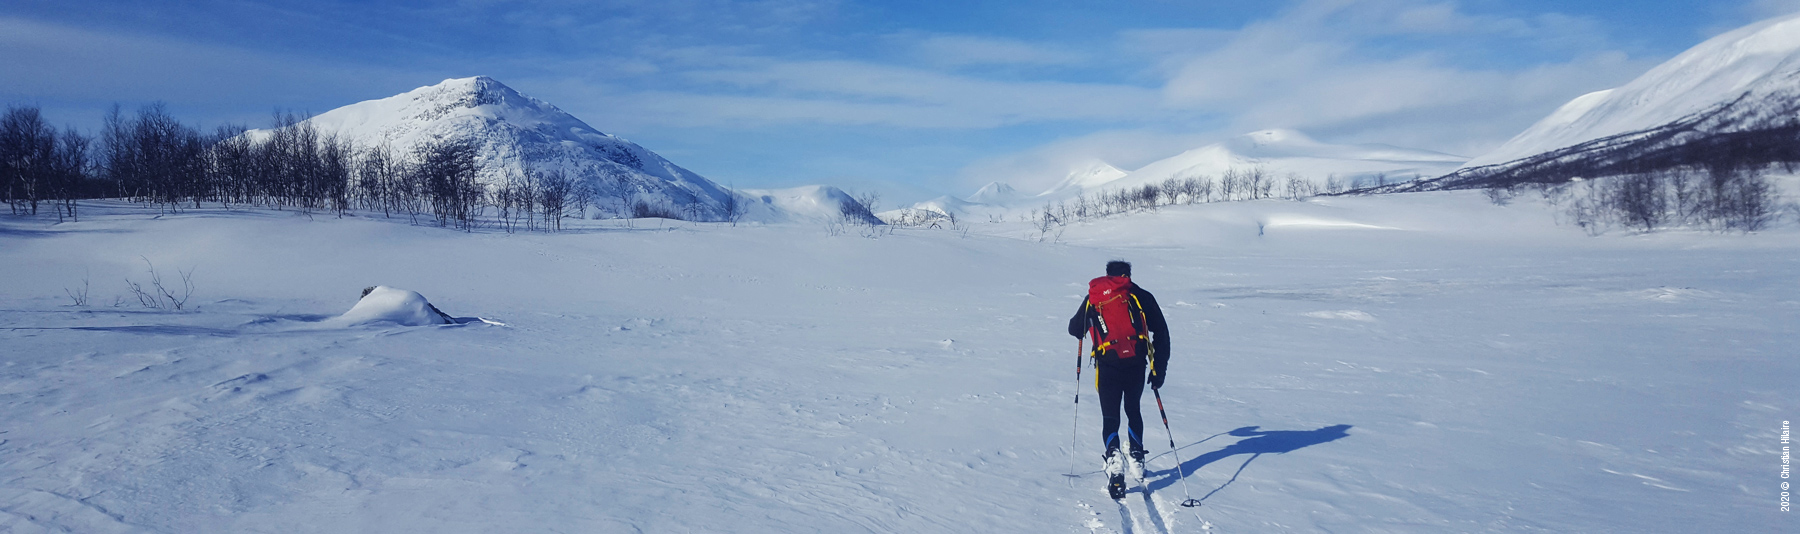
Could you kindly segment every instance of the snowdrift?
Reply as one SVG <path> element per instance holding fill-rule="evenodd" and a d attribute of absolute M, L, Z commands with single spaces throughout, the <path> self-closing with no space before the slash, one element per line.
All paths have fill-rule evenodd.
<path fill-rule="evenodd" d="M 375 286 L 365 290 L 364 295 L 350 310 L 328 322 L 345 326 L 351 326 L 381 323 L 390 323 L 403 326 L 424 326 L 456 323 L 455 319 L 439 310 L 420 294 L 413 291 L 385 286 Z"/>

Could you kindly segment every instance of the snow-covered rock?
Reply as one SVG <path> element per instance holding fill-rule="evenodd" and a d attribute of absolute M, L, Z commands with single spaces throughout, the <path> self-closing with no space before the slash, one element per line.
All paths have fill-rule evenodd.
<path fill-rule="evenodd" d="M 477 145 L 481 180 L 492 185 L 531 169 L 541 171 L 559 169 L 588 184 L 598 193 L 602 205 L 623 213 L 638 201 L 705 219 L 722 219 L 729 190 L 623 138 L 603 133 L 545 101 L 529 97 L 487 76 L 448 80 L 393 96 L 344 106 L 306 120 L 322 133 L 342 136 L 362 147 L 387 146 L 397 154 L 409 154 L 415 147 L 437 140 L 468 140 Z M 246 135 L 267 136 L 267 130 L 252 130 Z"/>
<path fill-rule="evenodd" d="M 413 291 L 385 286 L 376 286 L 367 290 L 360 300 L 349 311 L 329 321 L 344 326 L 350 326 L 377 323 L 391 323 L 403 326 L 423 326 L 453 323 L 451 318 L 436 308 L 422 295 Z"/>

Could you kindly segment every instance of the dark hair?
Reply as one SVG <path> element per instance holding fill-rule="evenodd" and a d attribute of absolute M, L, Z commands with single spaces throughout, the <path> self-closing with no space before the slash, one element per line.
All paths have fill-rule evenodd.
<path fill-rule="evenodd" d="M 1106 265 L 1106 274 L 1109 276 L 1122 276 L 1129 277 L 1131 274 L 1131 265 L 1129 262 L 1114 260 L 1116 261 L 1109 261 Z"/>

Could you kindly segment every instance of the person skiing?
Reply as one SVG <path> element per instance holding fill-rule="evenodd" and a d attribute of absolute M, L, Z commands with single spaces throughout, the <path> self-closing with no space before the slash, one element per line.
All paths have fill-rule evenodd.
<path fill-rule="evenodd" d="M 1169 356 L 1169 334 L 1165 318 L 1153 295 L 1130 281 L 1131 265 L 1124 261 L 1111 261 L 1106 264 L 1106 275 L 1089 281 L 1089 293 L 1069 323 L 1068 332 L 1075 337 L 1091 336 L 1095 347 L 1089 354 L 1096 370 L 1096 386 L 1102 411 L 1102 433 L 1109 494 L 1116 500 L 1125 494 L 1124 474 L 1127 469 L 1120 447 L 1125 446 L 1130 459 L 1129 471 L 1137 481 L 1142 482 L 1146 452 L 1142 444 L 1143 424 L 1139 401 L 1145 385 L 1159 390 L 1165 381 Z M 1126 440 L 1119 439 L 1119 414 L 1122 406 L 1128 420 Z"/>

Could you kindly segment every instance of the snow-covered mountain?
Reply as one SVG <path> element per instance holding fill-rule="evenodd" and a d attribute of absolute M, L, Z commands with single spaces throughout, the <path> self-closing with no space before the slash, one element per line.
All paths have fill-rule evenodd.
<path fill-rule="evenodd" d="M 322 133 L 336 133 L 363 147 L 385 145 L 402 155 L 422 144 L 438 140 L 469 140 L 477 144 L 483 182 L 494 184 L 532 168 L 538 170 L 560 169 L 592 185 L 603 204 L 622 212 L 640 201 L 704 219 L 722 219 L 731 191 L 623 138 L 604 133 L 546 102 L 522 94 L 491 78 L 479 76 L 448 80 L 394 96 L 343 106 L 307 120 Z M 266 135 L 266 131 L 253 131 L 248 135 Z"/>
<path fill-rule="evenodd" d="M 1322 184 L 1333 175 L 1348 184 L 1382 175 L 1398 180 L 1440 176 L 1457 168 L 1466 158 L 1460 156 L 1382 144 L 1343 145 L 1320 142 L 1296 130 L 1270 129 L 1245 134 L 1166 158 L 1129 173 L 1097 159 L 1075 166 L 1058 184 L 1034 196 L 1020 195 L 1007 184 L 992 182 L 966 198 L 943 196 L 879 215 L 889 221 L 910 211 L 919 211 L 982 217 L 995 216 L 1006 217 L 1080 195 L 1160 183 L 1172 178 L 1219 177 L 1227 172 L 1260 169 L 1278 178 L 1294 175 Z"/>
<path fill-rule="evenodd" d="M 1456 174 L 1430 184 L 1426 188 L 1478 186 L 1490 181 L 1554 181 L 1576 176 L 1596 176 L 1690 164 L 1721 156 L 1750 158 L 1737 163 L 1757 164 L 1762 156 L 1742 153 L 1742 147 L 1757 153 L 1764 135 L 1792 136 L 1800 106 L 1800 13 L 1762 21 L 1709 39 L 1622 86 L 1579 96 L 1493 151 L 1470 160 Z"/>
<path fill-rule="evenodd" d="M 1009 184 L 998 182 L 990 182 L 966 199 L 970 202 L 985 204 L 994 204 L 998 205 L 1011 203 L 1021 198 L 1021 194 Z"/>
<path fill-rule="evenodd" d="M 1067 176 L 1055 186 L 1038 195 L 1040 196 L 1060 198 L 1060 197 L 1078 195 L 1083 191 L 1101 186 L 1130 174 L 1098 159 L 1094 159 L 1072 168 Z"/>
<path fill-rule="evenodd" d="M 1344 145 L 1319 142 L 1298 131 L 1286 129 L 1269 129 L 1242 135 L 1166 158 L 1114 179 L 1083 184 L 1082 192 L 1138 186 L 1163 182 L 1168 179 L 1207 176 L 1217 177 L 1230 170 L 1246 171 L 1257 167 L 1279 178 L 1292 174 L 1317 182 L 1323 182 L 1332 176 L 1348 181 L 1379 175 L 1396 177 L 1437 176 L 1458 168 L 1467 158 L 1433 151 L 1403 148 L 1385 144 L 1366 144 Z"/>

